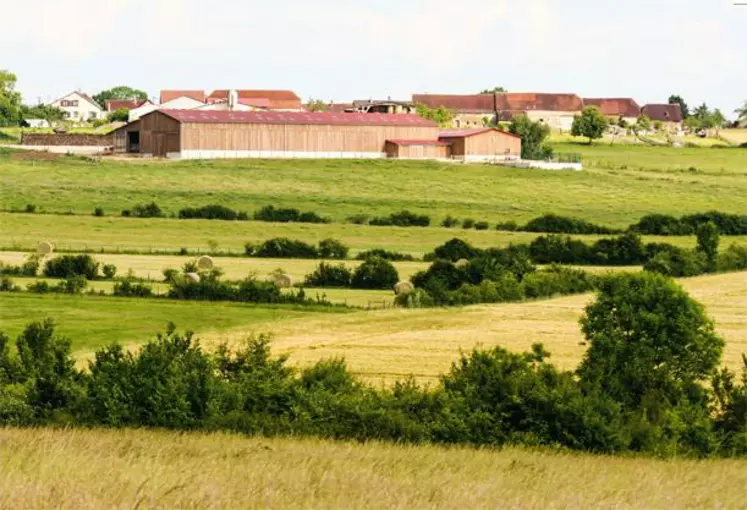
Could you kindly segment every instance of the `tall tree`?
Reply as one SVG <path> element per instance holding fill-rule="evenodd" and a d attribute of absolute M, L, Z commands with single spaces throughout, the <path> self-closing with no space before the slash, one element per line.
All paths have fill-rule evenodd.
<path fill-rule="evenodd" d="M 9 71 L 4 69 L 0 69 L 0 125 L 17 125 L 21 118 L 21 96 L 19 92 L 15 91 L 15 87 L 17 80 L 16 75 Z"/>
<path fill-rule="evenodd" d="M 747 122 L 747 101 L 746 99 L 741 107 L 736 109 L 735 112 L 738 116 L 738 121 L 740 121 Z"/>
<path fill-rule="evenodd" d="M 602 137 L 609 124 L 607 119 L 598 107 L 594 106 L 586 106 L 581 114 L 574 117 L 571 131 L 573 136 L 582 136 L 589 139 L 590 145 L 594 139 L 598 139 Z"/>
<path fill-rule="evenodd" d="M 454 118 L 454 112 L 442 106 L 435 108 L 430 108 L 421 104 L 416 104 L 416 114 L 425 119 L 432 120 L 438 123 L 440 127 L 450 127 Z"/>
<path fill-rule="evenodd" d="M 479 92 L 481 94 L 505 93 L 508 91 L 504 88 L 505 87 L 500 86 L 498 86 L 488 89 L 484 89 Z"/>
<path fill-rule="evenodd" d="M 101 91 L 92 97 L 102 108 L 106 108 L 106 100 L 140 100 L 142 101 L 147 100 L 148 97 L 146 92 L 126 86 L 118 86 Z"/>
<path fill-rule="evenodd" d="M 317 99 L 310 98 L 307 103 L 307 108 L 306 106 L 307 111 L 314 112 L 323 112 L 327 110 L 327 106 L 325 102 L 321 100 Z"/>
<path fill-rule="evenodd" d="M 687 104 L 681 96 L 677 95 L 671 95 L 668 100 L 668 104 L 679 104 L 681 108 L 683 119 L 687 119 L 690 115 L 689 109 Z"/>
<path fill-rule="evenodd" d="M 59 108 L 49 105 L 40 104 L 34 106 L 22 105 L 22 117 L 24 120 L 29 119 L 44 119 L 51 123 L 61 121 L 65 119 L 65 113 Z"/>
<path fill-rule="evenodd" d="M 522 144 L 521 149 L 521 159 L 539 160 L 547 158 L 552 155 L 552 149 L 544 142 L 550 134 L 550 127 L 543 123 L 531 121 L 526 115 L 515 115 L 509 127 L 509 132 L 520 136 Z"/>

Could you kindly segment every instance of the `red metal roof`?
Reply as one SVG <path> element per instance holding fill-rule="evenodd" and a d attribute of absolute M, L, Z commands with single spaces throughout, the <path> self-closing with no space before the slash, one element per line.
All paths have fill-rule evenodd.
<path fill-rule="evenodd" d="M 240 89 L 242 90 L 235 90 L 239 99 L 265 99 L 269 101 L 269 108 L 282 109 L 301 109 L 301 100 L 293 91 L 287 90 L 256 90 Z M 227 99 L 230 91 L 227 89 L 220 89 L 212 92 L 207 98 L 208 103 L 219 100 Z"/>
<path fill-rule="evenodd" d="M 464 138 L 490 132 L 493 132 L 512 137 L 519 138 L 521 136 L 491 128 L 482 128 L 480 129 L 466 129 L 446 130 L 439 132 L 439 138 Z"/>
<path fill-rule="evenodd" d="M 204 103 L 206 99 L 206 94 L 204 90 L 161 90 L 160 97 L 160 103 L 163 104 L 172 100 L 177 99 L 181 97 L 188 97 Z"/>
<path fill-rule="evenodd" d="M 585 106 L 593 105 L 598 107 L 603 114 L 607 116 L 618 116 L 635 118 L 640 114 L 641 108 L 632 98 L 584 98 L 583 101 Z"/>
<path fill-rule="evenodd" d="M 642 109 L 641 113 L 649 118 L 653 121 L 670 122 L 681 123 L 683 119 L 681 108 L 679 104 L 647 104 Z"/>
<path fill-rule="evenodd" d="M 389 142 L 396 145 L 403 146 L 448 146 L 452 143 L 439 140 L 410 139 L 412 140 L 386 140 Z"/>
<path fill-rule="evenodd" d="M 401 126 L 420 127 L 437 127 L 437 123 L 414 115 L 323 112 L 284 112 L 262 111 L 241 112 L 233 111 L 177 110 L 164 109 L 158 111 L 182 123 L 233 123 L 256 124 L 284 124 L 307 125 Z"/>

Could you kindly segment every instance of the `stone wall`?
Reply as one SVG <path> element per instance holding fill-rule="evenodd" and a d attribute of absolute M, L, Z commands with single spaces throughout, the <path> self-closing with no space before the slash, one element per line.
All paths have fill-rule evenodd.
<path fill-rule="evenodd" d="M 110 134 L 103 135 L 89 134 L 54 134 L 32 133 L 22 133 L 21 145 L 38 146 L 75 146 L 98 147 L 113 146 L 113 136 Z"/>

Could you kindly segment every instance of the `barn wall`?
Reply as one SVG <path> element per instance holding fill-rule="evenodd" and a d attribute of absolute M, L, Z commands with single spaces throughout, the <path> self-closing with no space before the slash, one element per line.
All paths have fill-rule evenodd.
<path fill-rule="evenodd" d="M 520 138 L 509 136 L 497 131 L 493 131 L 472 136 L 465 138 L 466 148 L 466 155 L 471 156 L 475 155 L 480 156 L 500 157 L 508 155 L 519 155 L 521 152 L 521 142 Z"/>
<path fill-rule="evenodd" d="M 224 157 L 284 157 L 346 157 L 351 154 L 357 157 L 386 157 L 385 143 L 389 139 L 438 139 L 438 127 L 388 126 L 353 126 L 242 124 L 185 123 L 182 127 L 182 157 L 206 157 L 193 155 L 197 153 L 206 154 L 225 153 Z"/>
<path fill-rule="evenodd" d="M 181 124 L 174 119 L 157 111 L 140 118 L 140 154 L 156 156 L 160 157 L 179 153 L 181 149 Z"/>
<path fill-rule="evenodd" d="M 440 138 L 443 140 L 451 144 L 450 147 L 450 156 L 456 158 L 460 158 L 464 156 L 466 151 L 465 138 L 463 137 L 456 137 L 452 138 Z"/>
<path fill-rule="evenodd" d="M 397 145 L 389 143 L 387 151 L 388 157 L 404 159 L 444 159 L 450 157 L 450 151 L 448 146 L 440 145 Z"/>

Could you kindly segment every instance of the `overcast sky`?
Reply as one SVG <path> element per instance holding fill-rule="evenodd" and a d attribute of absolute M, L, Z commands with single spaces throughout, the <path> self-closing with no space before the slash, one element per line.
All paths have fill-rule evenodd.
<path fill-rule="evenodd" d="M 731 0 L 317 0 L 1 0 L 0 66 L 11 70 L 19 76 L 19 88 L 27 102 L 48 101 L 77 88 L 91 93 L 120 84 L 144 89 L 153 97 L 163 88 L 278 88 L 295 90 L 304 100 L 311 97 L 340 102 L 361 98 L 409 98 L 412 93 L 471 93 L 499 84 L 511 91 L 574 92 L 587 97 L 632 97 L 641 103 L 665 102 L 671 93 L 680 93 L 691 106 L 704 101 L 723 110 L 728 117 L 747 97 L 747 7 L 734 6 Z"/>

